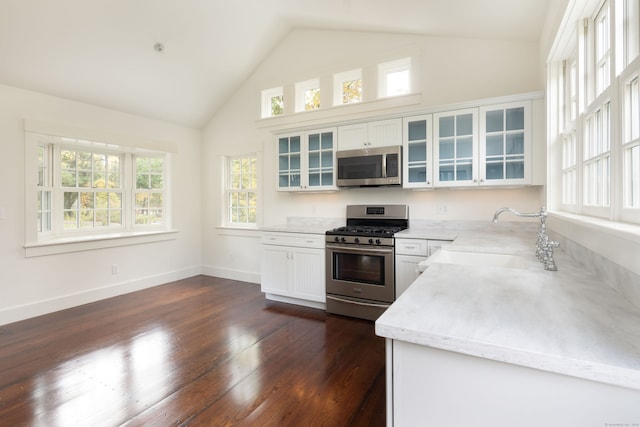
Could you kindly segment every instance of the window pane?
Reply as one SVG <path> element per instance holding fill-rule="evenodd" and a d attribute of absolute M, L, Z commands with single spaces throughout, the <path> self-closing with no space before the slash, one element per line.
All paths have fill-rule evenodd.
<path fill-rule="evenodd" d="M 439 137 L 449 137 L 454 136 L 455 122 L 455 117 L 451 116 L 452 117 L 441 117 L 439 120 Z"/>
<path fill-rule="evenodd" d="M 502 135 L 496 135 L 492 136 L 486 136 L 486 152 L 487 156 L 491 156 L 500 155 L 504 154 L 504 148 L 503 139 Z"/>
<path fill-rule="evenodd" d="M 321 146 L 322 150 L 333 149 L 333 132 L 322 133 L 321 137 L 322 139 Z"/>
<path fill-rule="evenodd" d="M 318 134 L 310 134 L 308 140 L 309 146 L 309 150 L 314 151 L 316 151 L 320 149 L 320 135 Z"/>
<path fill-rule="evenodd" d="M 524 154 L 524 133 L 515 133 L 506 135 L 506 154 L 510 155 L 517 154 Z"/>
<path fill-rule="evenodd" d="M 343 104 L 347 104 L 356 102 L 360 102 L 362 97 L 362 79 L 346 81 L 342 83 Z"/>
<path fill-rule="evenodd" d="M 486 116 L 486 132 L 498 132 L 504 130 L 503 115 L 504 115 L 503 110 L 498 110 L 494 111 L 487 111 Z"/>
<path fill-rule="evenodd" d="M 304 96 L 305 100 L 304 104 L 305 106 L 305 110 L 312 110 L 320 108 L 320 88 L 310 89 L 305 91 Z"/>
<path fill-rule="evenodd" d="M 426 140 L 426 135 L 427 129 L 426 120 L 422 120 L 418 121 L 413 121 L 408 123 L 408 140 L 411 141 L 422 140 Z"/>
<path fill-rule="evenodd" d="M 463 138 L 458 138 L 456 145 L 456 158 L 471 158 L 473 155 L 473 142 L 471 137 L 465 137 Z"/>
<path fill-rule="evenodd" d="M 524 110 L 523 106 L 518 108 L 512 108 L 506 110 L 506 131 L 516 130 L 520 130 L 524 129 Z"/>
<path fill-rule="evenodd" d="M 456 131 L 456 135 L 472 135 L 473 129 L 473 123 L 472 118 L 473 118 L 472 114 L 467 114 L 463 115 L 457 116 L 456 124 L 457 126 Z"/>

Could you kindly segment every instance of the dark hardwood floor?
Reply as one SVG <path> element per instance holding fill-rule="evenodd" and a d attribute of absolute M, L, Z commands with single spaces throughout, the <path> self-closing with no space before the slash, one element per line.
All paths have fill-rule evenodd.
<path fill-rule="evenodd" d="M 384 339 L 375 336 L 373 322 L 330 315 L 323 311 L 266 301 L 258 285 L 204 276 L 199 276 L 0 327 L 0 426 L 160 426 L 179 425 L 202 426 L 252 425 L 331 426 L 384 426 L 385 420 Z"/>

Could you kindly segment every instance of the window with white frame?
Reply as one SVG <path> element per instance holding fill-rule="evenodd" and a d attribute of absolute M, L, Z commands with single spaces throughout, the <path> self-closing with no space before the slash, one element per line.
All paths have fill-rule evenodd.
<path fill-rule="evenodd" d="M 623 207 L 627 209 L 640 209 L 640 88 L 638 75 L 634 75 L 625 86 L 624 119 L 625 124 L 624 129 L 624 135 L 622 147 L 623 153 L 623 194 L 624 202 Z"/>
<path fill-rule="evenodd" d="M 320 83 L 319 79 L 312 79 L 306 81 L 295 83 L 295 95 L 296 103 L 295 108 L 296 112 L 315 110 L 320 108 Z"/>
<path fill-rule="evenodd" d="M 411 77 L 410 73 L 411 63 L 411 57 L 382 63 L 378 65 L 378 96 L 382 98 L 407 94 L 411 92 Z"/>
<path fill-rule="evenodd" d="M 277 116 L 284 114 L 285 105 L 284 104 L 284 92 L 283 87 L 274 87 L 276 88 L 267 89 L 262 91 L 261 100 L 261 114 L 262 118 L 272 117 Z"/>
<path fill-rule="evenodd" d="M 339 105 L 356 103 L 362 101 L 362 69 L 356 69 L 340 73 L 334 74 L 334 105 Z"/>
<path fill-rule="evenodd" d="M 564 62 L 564 68 L 557 74 L 561 77 L 555 80 L 550 72 L 549 87 L 559 90 L 558 105 L 551 105 L 558 122 L 555 150 L 550 151 L 550 156 L 558 156 L 557 167 L 560 180 L 548 182 L 551 187 L 557 186 L 557 205 L 562 210 L 617 221 L 640 223 L 640 59 L 638 50 L 640 43 L 640 18 L 637 0 L 606 0 L 595 7 L 587 17 L 588 25 L 583 25 L 583 19 L 576 20 L 575 32 L 580 37 L 566 38 L 567 44 L 562 47 L 562 52 L 577 52 L 556 60 Z M 611 28 L 611 10 L 616 10 L 616 23 L 624 23 L 624 31 L 619 27 Z M 586 101 L 580 88 L 585 88 Z M 610 64 L 616 64 L 615 71 Z"/>
<path fill-rule="evenodd" d="M 255 154 L 249 154 L 251 155 L 227 157 L 226 197 L 227 203 L 227 221 L 228 225 L 246 226 L 255 226 L 257 222 L 257 159 Z"/>
<path fill-rule="evenodd" d="M 611 75 L 610 58 L 611 47 L 610 38 L 610 22 L 609 1 L 605 1 L 602 7 L 594 19 L 594 33 L 595 77 L 595 96 L 600 95 L 605 89 L 609 87 Z"/>
<path fill-rule="evenodd" d="M 610 103 L 608 102 L 597 109 L 585 119 L 584 131 L 583 156 L 584 195 L 583 202 L 585 206 L 606 207 L 610 206 L 610 159 L 611 155 L 610 144 Z"/>
<path fill-rule="evenodd" d="M 629 65 L 640 53 L 640 25 L 637 24 L 640 22 L 640 3 L 636 0 L 624 0 L 622 13 L 624 18 L 623 31 L 623 56 L 624 54 L 623 62 L 624 66 Z"/>
<path fill-rule="evenodd" d="M 28 147 L 33 147 L 34 159 L 27 159 L 27 172 L 37 174 L 36 180 L 26 179 L 34 186 L 28 189 L 28 200 L 33 200 L 36 222 L 33 226 L 34 231 L 27 230 L 28 241 L 45 241 L 59 237 L 68 238 L 79 236 L 104 235 L 134 231 L 165 229 L 167 225 L 166 182 L 166 164 L 167 154 L 127 148 L 99 142 L 27 132 L 26 137 Z M 29 166 L 30 161 L 36 166 Z"/>
<path fill-rule="evenodd" d="M 576 161 L 576 132 L 570 132 L 563 135 L 562 142 L 562 205 L 569 210 L 573 211 L 575 209 L 576 199 L 576 193 L 575 193 L 577 174 Z"/>

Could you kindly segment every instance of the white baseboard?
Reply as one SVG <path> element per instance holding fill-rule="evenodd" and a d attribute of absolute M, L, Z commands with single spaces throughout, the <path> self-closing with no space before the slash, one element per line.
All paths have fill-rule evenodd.
<path fill-rule="evenodd" d="M 200 265 L 189 268 L 155 275 L 85 291 L 44 300 L 37 301 L 32 303 L 7 308 L 0 310 L 0 325 L 3 325 L 85 304 L 112 297 L 191 277 L 202 274 Z"/>
<path fill-rule="evenodd" d="M 241 281 L 258 284 L 261 282 L 261 277 L 260 273 L 254 273 L 245 271 L 230 269 L 223 268 L 211 266 L 203 266 L 201 274 L 209 276 Z"/>

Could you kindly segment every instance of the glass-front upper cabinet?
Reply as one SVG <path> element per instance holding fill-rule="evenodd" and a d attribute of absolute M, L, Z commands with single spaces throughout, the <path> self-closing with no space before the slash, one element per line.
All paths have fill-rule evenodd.
<path fill-rule="evenodd" d="M 300 133 L 278 136 L 278 176 L 277 191 L 321 191 L 337 189 L 335 181 L 336 128 L 328 128 Z"/>
<path fill-rule="evenodd" d="M 403 118 L 403 187 L 408 188 L 428 188 L 433 187 L 433 183 L 432 170 L 433 166 L 432 153 L 432 136 L 433 132 L 432 125 L 432 114 Z"/>
<path fill-rule="evenodd" d="M 478 164 L 477 123 L 478 109 L 467 109 L 451 112 L 434 114 L 434 129 L 435 141 L 434 146 L 435 168 L 436 168 L 434 181 L 436 186 L 444 187 L 449 186 L 472 186 L 478 184 Z"/>
<path fill-rule="evenodd" d="M 301 189 L 302 147 L 302 134 L 294 134 L 292 135 L 282 136 L 278 137 L 278 189 L 286 190 Z"/>
<path fill-rule="evenodd" d="M 336 132 L 335 128 L 331 128 L 312 132 L 305 133 L 307 144 L 307 188 L 312 190 L 325 189 L 335 189 L 335 157 L 336 147 L 335 140 Z"/>
<path fill-rule="evenodd" d="M 531 182 L 531 101 L 520 102 L 480 108 L 480 159 L 482 166 L 480 177 L 484 185 L 527 184 Z"/>

